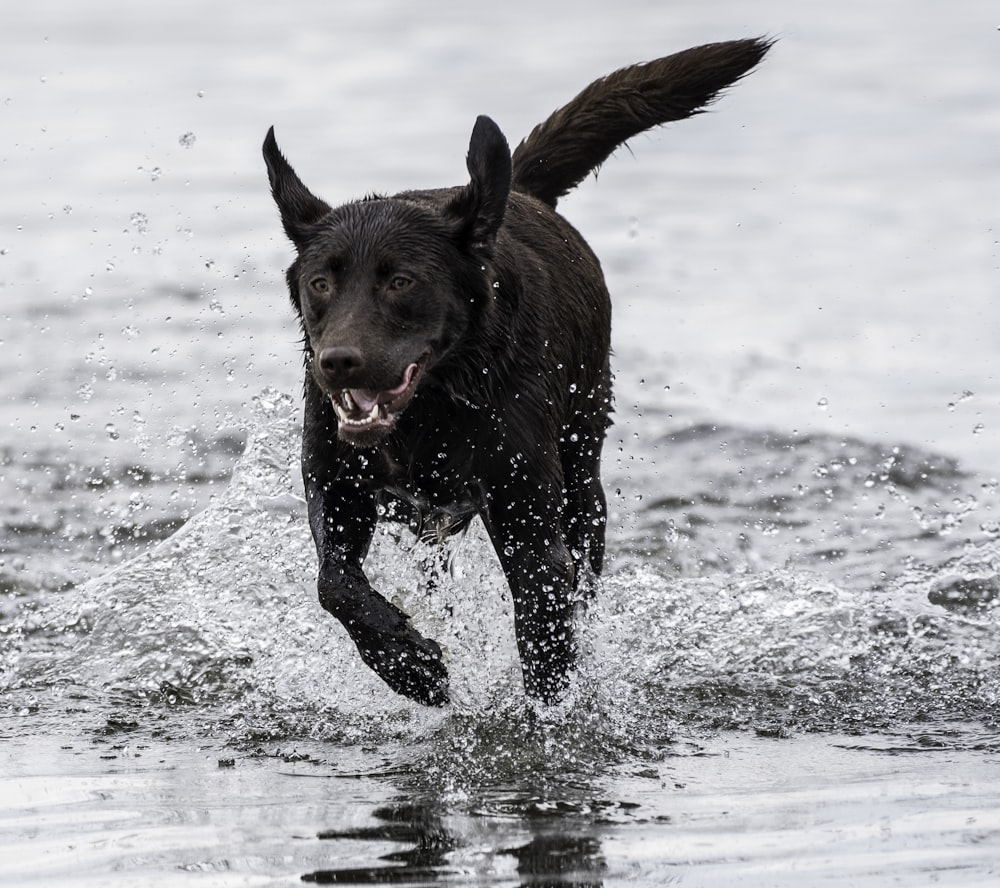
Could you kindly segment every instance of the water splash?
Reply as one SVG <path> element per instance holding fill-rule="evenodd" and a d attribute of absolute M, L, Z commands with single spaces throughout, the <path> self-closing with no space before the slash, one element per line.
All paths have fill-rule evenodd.
<path fill-rule="evenodd" d="M 374 585 L 412 615 L 415 624 L 441 644 L 450 666 L 454 704 L 446 710 L 428 710 L 392 694 L 362 663 L 344 630 L 319 608 L 314 589 L 315 561 L 297 478 L 298 410 L 291 398 L 267 390 L 256 398 L 253 427 L 228 489 L 213 505 L 155 548 L 16 621 L 0 682 L 6 707 L 12 711 L 90 710 L 100 718 L 147 719 L 183 711 L 243 746 L 319 742 L 375 743 L 403 739 L 423 758 L 414 772 L 460 791 L 487 768 L 494 777 L 537 769 L 539 781 L 561 773 L 596 772 L 619 759 L 657 755 L 699 729 L 742 728 L 777 734 L 793 730 L 868 731 L 918 721 L 995 720 L 1000 694 L 1000 659 L 994 642 L 1000 627 L 1000 549 L 992 537 L 937 566 L 913 565 L 896 580 L 872 589 L 851 589 L 794 566 L 686 578 L 657 558 L 613 567 L 581 623 L 582 662 L 566 701 L 546 710 L 523 698 L 507 585 L 484 532 L 475 525 L 458 554 L 460 580 L 440 568 L 439 554 L 389 525 L 379 530 L 366 565 Z M 850 467 L 862 491 L 865 471 Z M 427 586 L 427 570 L 438 570 L 433 586 Z"/>

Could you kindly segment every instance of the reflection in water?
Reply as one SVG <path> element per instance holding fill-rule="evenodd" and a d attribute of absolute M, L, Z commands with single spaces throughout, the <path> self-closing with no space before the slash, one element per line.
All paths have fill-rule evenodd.
<path fill-rule="evenodd" d="M 404 850 L 382 855 L 379 859 L 393 862 L 401 865 L 322 870 L 304 875 L 303 881 L 321 884 L 385 884 L 428 881 L 447 875 L 446 854 L 458 845 L 455 839 L 444 827 L 439 812 L 429 805 L 417 803 L 382 807 L 373 812 L 377 825 L 348 830 L 332 830 L 319 832 L 318 838 L 326 840 L 366 840 L 394 842 L 413 846 Z"/>
<path fill-rule="evenodd" d="M 607 867 L 600 853 L 600 842 L 592 836 L 570 836 L 555 834 L 537 835 L 526 845 L 504 852 L 515 856 L 518 862 L 517 871 L 526 879 L 524 884 L 541 888 L 548 886 L 559 886 L 563 888 L 600 888 L 603 884 L 602 874 Z"/>
<path fill-rule="evenodd" d="M 412 847 L 382 855 L 379 859 L 395 865 L 318 870 L 301 876 L 304 882 L 322 884 L 352 884 L 361 885 L 423 883 L 460 874 L 449 866 L 449 853 L 461 849 L 462 839 L 444 826 L 439 809 L 431 805 L 418 803 L 387 806 L 373 811 L 377 825 L 347 830 L 321 831 L 317 837 L 324 840 L 379 841 L 406 844 Z M 598 839 L 592 836 L 539 832 L 527 844 L 502 850 L 499 854 L 515 858 L 517 871 L 525 886 L 571 888 L 601 888 L 606 867 Z"/>

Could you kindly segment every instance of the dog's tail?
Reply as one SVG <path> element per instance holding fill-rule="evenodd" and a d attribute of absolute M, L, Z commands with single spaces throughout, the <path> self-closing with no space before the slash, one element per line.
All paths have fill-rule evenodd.
<path fill-rule="evenodd" d="M 682 51 L 655 61 L 626 67 L 592 83 L 567 104 L 533 129 L 513 152 L 513 189 L 533 196 L 553 207 L 627 139 L 653 126 L 690 117 L 702 111 L 717 98 L 721 90 L 739 80 L 760 62 L 774 41 L 758 38 L 709 44 Z"/>

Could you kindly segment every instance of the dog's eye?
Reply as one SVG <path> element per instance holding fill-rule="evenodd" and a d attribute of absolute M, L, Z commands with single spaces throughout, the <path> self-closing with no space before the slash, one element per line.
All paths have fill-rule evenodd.
<path fill-rule="evenodd" d="M 331 290 L 330 281 L 324 277 L 316 277 L 310 281 L 310 286 L 313 291 L 322 295 L 328 294 Z"/>
<path fill-rule="evenodd" d="M 409 289 L 414 283 L 412 279 L 404 275 L 397 274 L 390 278 L 388 285 L 388 289 L 392 292 L 399 293 L 403 292 Z"/>

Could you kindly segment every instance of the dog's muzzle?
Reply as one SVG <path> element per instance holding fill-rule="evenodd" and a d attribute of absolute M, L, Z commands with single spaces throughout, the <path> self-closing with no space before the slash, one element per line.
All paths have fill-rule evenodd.
<path fill-rule="evenodd" d="M 365 446 L 375 442 L 391 430 L 398 416 L 409 403 L 412 398 L 424 368 L 422 360 L 408 365 L 404 371 L 400 384 L 394 388 L 381 391 L 357 388 L 351 388 L 335 390 L 328 395 L 338 419 L 340 436 L 354 443 Z"/>

